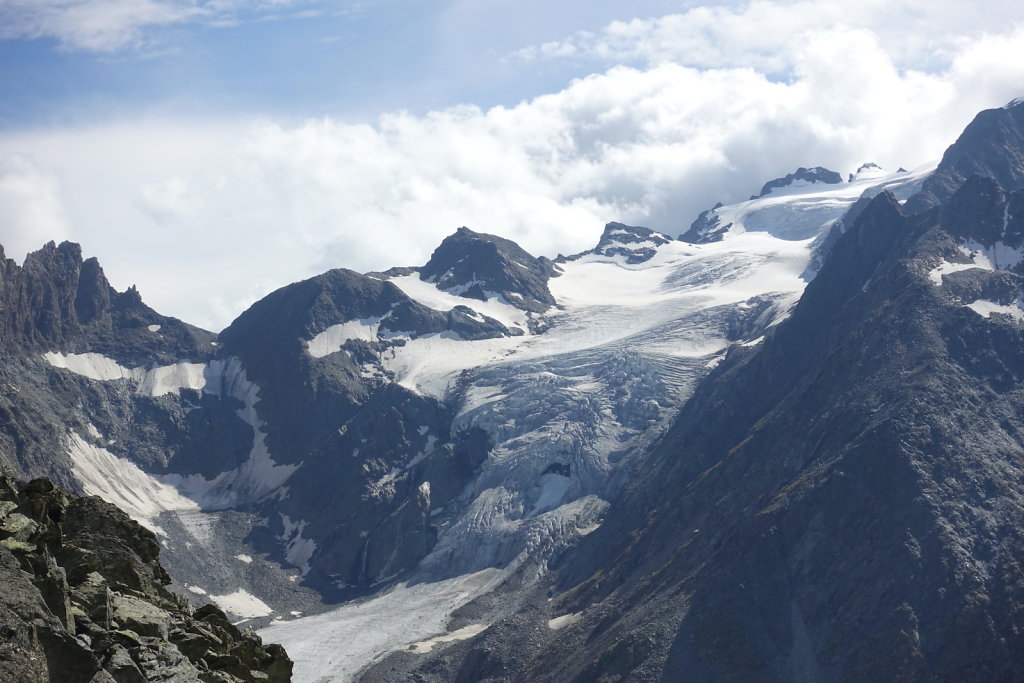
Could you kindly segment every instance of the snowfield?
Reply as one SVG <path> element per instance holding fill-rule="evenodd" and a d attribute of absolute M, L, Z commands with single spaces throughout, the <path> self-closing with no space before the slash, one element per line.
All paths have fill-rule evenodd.
<path fill-rule="evenodd" d="M 439 641 L 436 637 L 445 635 L 451 612 L 475 597 L 489 590 L 504 577 L 502 572 L 492 569 L 440 582 L 412 585 L 400 584 L 373 598 L 348 604 L 336 610 L 272 625 L 259 632 L 264 641 L 282 643 L 295 663 L 294 680 L 298 683 L 341 683 L 352 679 L 353 675 L 389 652 L 411 646 L 417 651 L 427 651 L 427 644 L 432 640 L 431 647 Z M 464 630 L 459 636 L 469 637 Z"/>

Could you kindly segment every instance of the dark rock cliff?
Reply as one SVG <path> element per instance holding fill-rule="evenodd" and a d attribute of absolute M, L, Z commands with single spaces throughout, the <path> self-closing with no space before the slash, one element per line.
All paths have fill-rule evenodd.
<path fill-rule="evenodd" d="M 446 238 L 434 252 L 427 264 L 420 269 L 420 278 L 437 284 L 439 288 L 464 296 L 481 300 L 498 293 L 510 304 L 530 312 L 540 313 L 556 303 L 547 286 L 547 280 L 558 275 L 557 267 L 549 259 L 534 257 L 510 240 L 476 232 L 462 226 L 455 234 Z"/>
<path fill-rule="evenodd" d="M 176 361 L 185 356 L 197 359 L 210 356 L 215 335 L 172 318 L 160 315 L 144 304 L 135 287 L 119 293 L 110 286 L 97 260 L 92 258 L 83 261 L 80 246 L 69 241 L 56 245 L 51 241 L 40 250 L 29 254 L 22 267 L 4 256 L 0 247 L 0 343 L 6 351 L 47 351 L 59 349 L 71 352 L 91 351 L 105 354 L 128 364 L 135 364 L 155 360 Z M 160 335 L 150 332 L 150 326 L 159 326 Z"/>

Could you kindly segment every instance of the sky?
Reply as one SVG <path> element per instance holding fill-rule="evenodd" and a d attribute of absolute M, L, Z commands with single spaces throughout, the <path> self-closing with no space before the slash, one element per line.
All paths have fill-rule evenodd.
<path fill-rule="evenodd" d="M 0 0 L 0 243 L 17 262 L 49 240 L 79 241 L 87 256 L 97 256 L 117 290 L 134 284 L 155 310 L 219 331 L 258 298 L 285 284 L 340 266 L 362 271 L 425 263 L 437 243 L 460 226 L 509 237 L 537 256 L 576 253 L 595 245 L 605 222 L 615 220 L 678 234 L 711 204 L 745 199 L 765 182 L 802 166 L 823 165 L 845 174 L 865 162 L 910 169 L 937 159 L 976 113 L 1024 95 L 1024 10 L 1018 1 L 883 0 L 756 0 L 749 2 L 450 0 Z"/>

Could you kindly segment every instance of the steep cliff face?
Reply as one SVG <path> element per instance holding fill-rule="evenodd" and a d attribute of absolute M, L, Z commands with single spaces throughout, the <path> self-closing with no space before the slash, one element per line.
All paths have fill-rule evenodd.
<path fill-rule="evenodd" d="M 990 177 L 1004 188 L 1013 189 L 1024 183 L 1024 106 L 1017 100 L 1002 108 L 987 110 L 980 113 L 963 132 L 955 144 L 947 149 L 936 172 L 926 181 L 921 192 L 907 204 L 908 211 L 918 212 L 947 200 L 969 177 L 976 175 Z"/>
<path fill-rule="evenodd" d="M 96 497 L 71 496 L 43 477 L 19 486 L 7 472 L 0 472 L 0 629 L 0 680 L 33 683 L 48 681 L 95 683 L 118 681 L 215 682 L 252 682 L 285 683 L 291 680 L 292 663 L 281 646 L 264 644 L 252 631 L 239 631 L 218 608 L 210 605 L 193 611 L 187 599 L 164 588 L 171 581 L 158 561 L 159 547 L 154 534 L 130 520 L 124 512 Z"/>
<path fill-rule="evenodd" d="M 4 256 L 0 248 L 0 341 L 7 351 L 44 351 L 59 348 L 68 351 L 91 351 L 107 355 L 127 364 L 157 359 L 175 361 L 185 357 L 197 358 L 211 355 L 214 335 L 171 318 L 160 315 L 144 304 L 134 287 L 122 293 L 115 291 L 108 282 L 97 260 L 92 258 L 83 261 L 79 245 L 67 242 L 56 245 L 51 242 L 38 251 L 28 254 L 22 267 Z M 161 334 L 154 334 L 150 327 L 157 327 Z"/>

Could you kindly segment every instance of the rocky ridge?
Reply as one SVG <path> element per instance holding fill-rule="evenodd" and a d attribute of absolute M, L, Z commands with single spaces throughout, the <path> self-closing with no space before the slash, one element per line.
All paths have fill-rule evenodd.
<path fill-rule="evenodd" d="M 186 598 L 164 588 L 171 581 L 158 560 L 159 546 L 153 533 L 130 520 L 124 512 L 98 498 L 72 496 L 42 477 L 19 486 L 8 471 L 0 471 L 0 628 L 0 680 L 30 683 L 49 680 L 65 683 L 89 683 L 163 681 L 167 683 L 228 683 L 249 682 L 284 683 L 291 680 L 292 662 L 280 645 L 265 645 L 251 630 L 239 631 L 215 605 L 193 609 Z"/>

